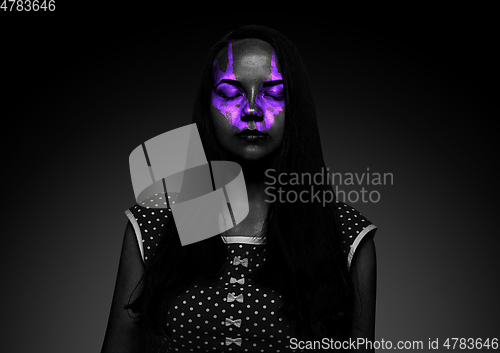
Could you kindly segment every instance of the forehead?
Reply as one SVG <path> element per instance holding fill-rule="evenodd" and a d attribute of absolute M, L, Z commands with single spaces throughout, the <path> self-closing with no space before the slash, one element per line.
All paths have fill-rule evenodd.
<path fill-rule="evenodd" d="M 233 74 L 238 78 L 267 75 L 266 77 L 272 73 L 281 72 L 277 57 L 273 48 L 270 44 L 262 40 L 250 38 L 236 41 L 230 41 L 219 53 L 214 61 L 214 73 L 217 78 L 217 71 L 223 71 L 226 75 Z"/>

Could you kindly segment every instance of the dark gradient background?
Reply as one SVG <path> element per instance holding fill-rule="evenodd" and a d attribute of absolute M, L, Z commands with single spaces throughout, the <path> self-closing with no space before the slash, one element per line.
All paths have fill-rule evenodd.
<path fill-rule="evenodd" d="M 100 18 L 59 7 L 55 14 L 0 14 L 2 36 L 0 82 L 2 88 L 1 103 L 5 196 L 2 217 L 2 352 L 99 352 L 106 328 L 126 220 L 124 210 L 135 204 L 127 156 L 137 145 L 159 134 L 190 123 L 193 99 L 206 54 L 218 38 L 242 24 L 257 23 L 271 26 L 288 36 L 299 48 L 309 72 L 315 95 L 325 161 L 331 172 L 366 172 L 394 173 L 394 185 L 364 187 L 380 191 L 380 202 L 352 204 L 379 227 L 376 237 L 378 264 L 378 289 L 376 335 L 377 340 L 423 340 L 452 337 L 477 338 L 499 337 L 499 259 L 497 165 L 496 145 L 498 116 L 496 109 L 498 85 L 495 26 L 484 14 L 465 11 L 457 16 L 400 16 L 398 20 L 378 17 L 374 21 L 286 16 L 289 20 L 270 20 L 275 14 L 207 15 L 208 20 L 173 20 L 166 13 L 163 18 L 111 16 Z"/>

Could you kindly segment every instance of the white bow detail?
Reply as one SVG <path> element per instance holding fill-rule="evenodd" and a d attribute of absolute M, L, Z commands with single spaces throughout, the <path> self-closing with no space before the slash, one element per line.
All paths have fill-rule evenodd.
<path fill-rule="evenodd" d="M 233 277 L 230 278 L 230 283 L 233 284 L 235 283 L 244 284 L 245 280 L 244 278 L 241 278 L 237 280 Z"/>
<path fill-rule="evenodd" d="M 226 326 L 230 326 L 232 324 L 238 327 L 238 329 L 241 325 L 241 321 L 243 320 L 239 319 L 233 320 L 229 318 L 226 318 L 225 321 Z"/>
<path fill-rule="evenodd" d="M 236 266 L 240 264 L 245 267 L 248 267 L 248 260 L 247 258 L 241 259 L 240 256 L 235 256 L 233 262 L 234 265 Z"/>
<path fill-rule="evenodd" d="M 237 301 L 241 303 L 243 302 L 243 294 L 241 294 L 237 296 L 234 295 L 234 293 L 228 293 L 227 300 L 228 302 L 232 302 L 236 300 Z"/>
<path fill-rule="evenodd" d="M 225 340 L 226 345 L 229 345 L 233 343 L 238 344 L 236 345 L 241 346 L 242 342 L 242 338 L 235 338 L 235 339 L 228 337 L 226 337 L 226 342 Z"/>

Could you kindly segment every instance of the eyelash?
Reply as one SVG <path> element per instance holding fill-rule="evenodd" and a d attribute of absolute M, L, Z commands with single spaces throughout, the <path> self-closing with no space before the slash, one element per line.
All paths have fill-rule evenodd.
<path fill-rule="evenodd" d="M 221 95 L 222 98 L 229 101 L 241 96 L 241 94 L 238 94 L 234 96 L 229 96 Z"/>
<path fill-rule="evenodd" d="M 237 98 L 241 96 L 242 96 L 242 94 L 238 94 L 234 96 L 226 96 L 222 94 L 219 95 L 224 99 L 224 100 L 229 101 Z M 284 100 L 284 98 L 275 96 L 268 94 L 264 94 L 264 97 L 271 97 L 272 99 L 280 101 Z"/>
<path fill-rule="evenodd" d="M 284 98 L 271 95 L 267 94 L 263 95 L 266 97 L 266 96 L 269 97 L 274 98 L 272 99 L 277 100 L 281 101 L 285 99 Z"/>

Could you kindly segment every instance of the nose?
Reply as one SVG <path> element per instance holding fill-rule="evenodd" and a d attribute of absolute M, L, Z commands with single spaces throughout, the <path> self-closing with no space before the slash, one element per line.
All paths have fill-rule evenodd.
<path fill-rule="evenodd" d="M 263 112 L 261 108 L 258 104 L 255 104 L 255 99 L 250 99 L 252 100 L 247 100 L 245 104 L 242 108 L 242 115 L 241 120 L 245 122 L 253 121 L 258 122 L 262 121 L 263 119 Z"/>

